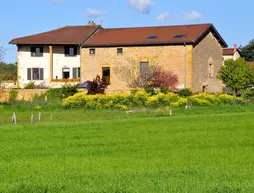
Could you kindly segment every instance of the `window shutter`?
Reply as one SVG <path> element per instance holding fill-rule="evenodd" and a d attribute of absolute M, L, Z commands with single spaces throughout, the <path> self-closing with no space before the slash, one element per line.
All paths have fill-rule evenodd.
<path fill-rule="evenodd" d="M 27 80 L 31 80 L 31 68 L 27 68 Z"/>
<path fill-rule="evenodd" d="M 39 79 L 41 80 L 44 80 L 44 69 L 42 68 L 40 68 L 40 74 L 39 77 L 40 75 Z"/>
<path fill-rule="evenodd" d="M 43 56 L 43 47 L 40 47 L 40 56 Z"/>
<path fill-rule="evenodd" d="M 77 47 L 74 47 L 74 54 L 76 57 L 77 53 Z"/>
<path fill-rule="evenodd" d="M 76 79 L 77 77 L 77 68 L 73 68 L 73 79 Z"/>
<path fill-rule="evenodd" d="M 78 69 L 78 73 L 77 78 L 80 78 L 80 66 Z"/>
<path fill-rule="evenodd" d="M 34 57 L 35 55 L 35 47 L 31 47 L 31 56 Z"/>
<path fill-rule="evenodd" d="M 69 54 L 69 47 L 64 47 L 65 51 L 65 56 L 68 56 Z"/>

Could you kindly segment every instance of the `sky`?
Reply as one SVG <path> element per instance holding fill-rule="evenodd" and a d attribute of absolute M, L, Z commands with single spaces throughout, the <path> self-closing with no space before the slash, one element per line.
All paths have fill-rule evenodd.
<path fill-rule="evenodd" d="M 248 0 L 235 1 L 229 0 L 7 0 L 9 1 L 2 0 L 0 4 L 0 46 L 7 50 L 4 60 L 7 63 L 12 63 L 17 61 L 17 49 L 15 45 L 10 45 L 9 42 L 14 38 L 30 35 L 47 31 L 68 25 L 86 25 L 90 19 L 106 28 L 130 27 L 145 26 L 176 25 L 203 23 L 213 23 L 215 27 L 227 43 L 230 48 L 235 44 L 240 45 L 246 45 L 252 39 L 254 39 L 254 31 L 253 14 L 254 0 Z"/>

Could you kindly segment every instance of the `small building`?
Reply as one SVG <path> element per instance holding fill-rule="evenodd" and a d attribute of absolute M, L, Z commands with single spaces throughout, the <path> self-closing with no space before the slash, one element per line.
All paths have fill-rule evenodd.
<path fill-rule="evenodd" d="M 238 48 L 237 47 L 236 43 L 233 48 L 223 48 L 223 61 L 229 59 L 233 59 L 235 60 L 239 58 L 240 56 L 241 58 L 241 54 Z"/>

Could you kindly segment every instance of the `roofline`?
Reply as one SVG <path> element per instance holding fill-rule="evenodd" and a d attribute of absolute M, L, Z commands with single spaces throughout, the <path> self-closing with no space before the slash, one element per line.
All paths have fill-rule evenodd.
<path fill-rule="evenodd" d="M 14 41 L 21 38 L 27 38 L 27 37 L 39 35 L 44 34 L 50 32 L 56 31 L 60 29 L 62 29 L 68 27 L 82 27 L 82 25 L 70 26 L 66 25 L 68 26 L 65 26 L 55 29 L 44 32 L 34 34 L 25 36 L 12 39 L 9 43 L 9 44 L 18 45 L 40 45 L 38 44 L 43 45 L 58 45 L 58 44 L 50 43 L 37 43 L 39 42 L 35 43 L 31 44 L 32 43 L 21 43 L 23 44 L 17 43 L 13 43 L 13 41 Z M 84 42 L 81 42 L 77 43 L 70 43 L 73 45 L 79 45 L 83 43 Z M 96 26 L 98 27 L 95 30 L 95 31 L 100 27 L 102 26 L 100 25 L 95 25 Z M 88 27 L 94 27 L 94 25 L 91 25 L 92 26 L 86 25 Z M 66 43 L 58 43 L 60 44 L 59 45 L 63 45 Z M 65 44 L 68 45 L 70 44 Z"/>
<path fill-rule="evenodd" d="M 83 44 L 89 40 L 96 32 L 97 34 L 98 29 L 99 30 L 104 28 L 100 25 L 98 25 L 96 29 L 92 32 L 91 32 L 87 38 L 82 42 L 78 45 L 83 46 Z"/>
<path fill-rule="evenodd" d="M 87 48 L 91 48 L 106 47 L 127 47 L 140 46 L 138 47 L 143 46 L 153 46 L 170 45 L 185 45 L 183 44 L 191 45 L 195 43 L 193 41 L 190 41 L 186 42 L 162 42 L 146 43 L 135 43 L 125 44 L 127 43 L 123 44 L 95 44 L 97 45 L 93 44 L 86 44 L 81 47 Z"/>
<path fill-rule="evenodd" d="M 117 30 L 122 29 L 132 29 L 147 28 L 158 28 L 171 27 L 175 27 L 180 26 L 178 27 L 183 26 L 192 26 L 207 25 L 212 25 L 212 23 L 203 23 L 201 24 L 190 24 L 174 25 L 165 25 L 159 26 L 161 25 L 157 26 L 151 26 L 135 27 L 128 27 L 112 28 L 103 28 L 106 30 L 112 30 L 119 29 Z"/>
<path fill-rule="evenodd" d="M 219 38 L 222 42 L 223 43 L 218 42 L 223 46 L 221 47 L 225 47 L 224 48 L 229 46 L 227 44 L 220 34 L 213 25 L 214 24 L 210 24 L 210 27 L 201 34 L 200 35 L 195 41 L 196 46 L 200 41 L 201 41 L 210 33 L 211 29 L 215 31 L 215 32 L 218 36 Z"/>

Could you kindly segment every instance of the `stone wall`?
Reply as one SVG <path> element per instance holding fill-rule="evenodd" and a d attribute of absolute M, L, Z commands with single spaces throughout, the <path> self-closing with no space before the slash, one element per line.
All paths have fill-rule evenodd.
<path fill-rule="evenodd" d="M 96 52 L 95 55 L 90 55 L 89 48 L 83 48 L 81 54 L 81 81 L 91 80 L 95 78 L 96 75 L 102 75 L 102 67 L 110 67 L 111 71 L 111 85 L 109 86 L 109 90 L 128 90 L 126 82 L 124 82 L 118 74 L 113 71 L 115 65 L 122 63 L 129 65 L 128 59 L 131 58 L 137 60 L 137 66 L 141 62 L 147 61 L 152 58 L 161 66 L 166 69 L 170 70 L 175 73 L 179 76 L 179 83 L 178 87 L 183 89 L 184 85 L 184 71 L 185 53 L 185 49 L 183 44 L 178 46 L 154 46 L 132 47 L 123 47 L 123 54 L 117 54 L 117 47 L 95 48 Z M 187 87 L 191 88 L 192 84 L 192 46 L 187 45 L 186 48 L 187 75 Z"/>
<path fill-rule="evenodd" d="M 204 88 L 207 92 L 221 92 L 222 86 L 222 82 L 216 78 L 217 74 L 223 63 L 222 56 L 222 47 L 218 42 L 216 38 L 210 33 L 209 33 L 200 43 L 193 48 L 193 59 L 192 63 L 193 67 L 192 84 L 192 90 L 195 92 L 202 92 Z M 209 77 L 209 65 L 212 64 L 212 68 L 213 73 L 212 77 Z"/>
<path fill-rule="evenodd" d="M 46 89 L 17 89 L 18 93 L 17 100 L 20 100 L 31 101 L 33 97 L 35 94 L 39 95 L 43 94 L 48 90 Z M 9 94 L 11 90 L 12 89 L 3 89 L 5 90 L 1 90 L 0 97 L 0 102 L 7 102 L 9 99 Z"/>

